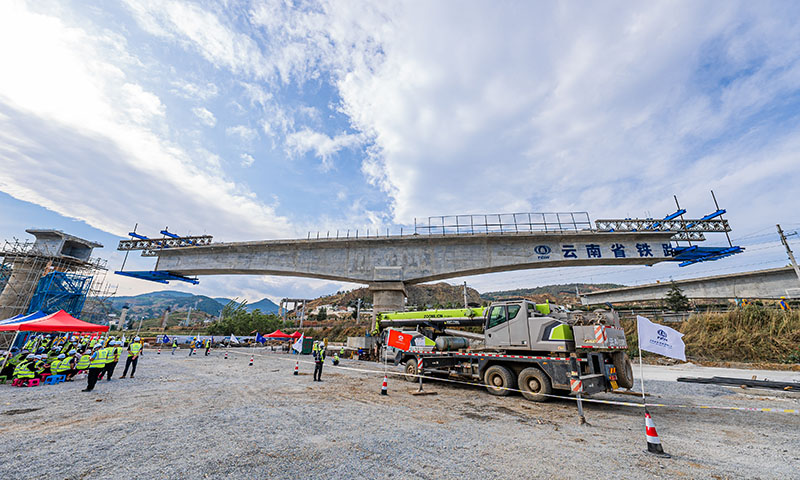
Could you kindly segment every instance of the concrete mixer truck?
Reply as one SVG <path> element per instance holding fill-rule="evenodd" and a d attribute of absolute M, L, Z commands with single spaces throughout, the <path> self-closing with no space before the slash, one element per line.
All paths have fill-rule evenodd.
<path fill-rule="evenodd" d="M 459 377 L 483 383 L 490 394 L 501 396 L 508 395 L 518 388 L 526 399 L 544 402 L 551 395 L 560 395 L 568 392 L 589 394 L 634 386 L 632 364 L 626 354 L 627 345 L 624 331 L 615 311 L 597 310 L 592 312 L 574 311 L 548 303 L 537 304 L 525 299 L 493 302 L 489 307 L 412 312 L 380 313 L 377 318 L 382 338 L 388 338 L 392 330 L 402 332 L 409 342 L 392 353 L 395 362 L 405 364 L 406 380 L 413 381 L 421 362 L 423 374 L 428 376 Z M 452 327 L 482 327 L 483 333 L 464 331 Z"/>

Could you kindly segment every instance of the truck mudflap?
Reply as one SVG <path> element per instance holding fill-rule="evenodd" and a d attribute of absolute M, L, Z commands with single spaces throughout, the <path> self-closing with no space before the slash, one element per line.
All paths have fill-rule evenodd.
<path fill-rule="evenodd" d="M 601 373 L 595 374 L 586 375 L 579 377 L 582 383 L 583 389 L 582 394 L 591 394 L 606 391 L 606 381 L 605 376 Z M 572 392 L 573 395 L 577 392 Z"/>

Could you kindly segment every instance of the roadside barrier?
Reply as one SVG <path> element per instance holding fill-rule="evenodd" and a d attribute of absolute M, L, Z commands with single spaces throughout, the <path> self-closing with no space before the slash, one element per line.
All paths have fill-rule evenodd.
<path fill-rule="evenodd" d="M 582 402 L 638 408 L 665 408 L 688 409 L 703 409 L 731 411 L 773 413 L 800 414 L 800 409 L 763 408 L 709 405 L 695 405 L 675 404 L 653 403 L 649 402 L 643 403 L 637 403 L 618 400 L 607 400 L 583 397 Z M 400 377 L 410 377 L 427 379 L 432 381 L 474 386 L 485 387 L 481 382 L 471 382 L 460 380 L 399 372 L 390 371 L 385 374 Z M 349 367 L 341 365 L 329 367 L 331 368 L 351 371 L 368 374 L 382 374 L 383 370 Z M 570 396 L 543 394 L 545 397 L 578 402 L 576 397 Z M 513 392 L 522 393 L 522 390 L 510 388 L 497 387 Z M 269 357 L 290 362 L 291 359 L 274 356 Z M 314 364 L 310 360 L 301 363 Z M 245 355 L 243 352 L 231 352 Z M 259 356 L 267 356 L 260 353 Z"/>

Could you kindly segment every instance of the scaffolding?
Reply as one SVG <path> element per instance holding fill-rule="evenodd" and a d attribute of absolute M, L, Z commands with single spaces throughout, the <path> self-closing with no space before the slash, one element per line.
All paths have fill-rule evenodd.
<path fill-rule="evenodd" d="M 115 290 L 104 285 L 107 261 L 97 258 L 84 259 L 66 254 L 62 251 L 55 251 L 46 244 L 29 241 L 21 241 L 15 238 L 5 241 L 0 252 L 0 319 L 41 310 L 47 314 L 63 309 L 72 315 L 79 318 L 92 315 L 105 300 L 114 294 Z M 100 297 L 99 302 L 91 297 Z M 86 301 L 88 296 L 92 301 Z"/>

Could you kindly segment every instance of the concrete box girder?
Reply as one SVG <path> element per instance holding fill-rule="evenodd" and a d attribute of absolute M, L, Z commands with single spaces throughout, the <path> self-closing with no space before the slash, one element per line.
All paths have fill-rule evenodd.
<path fill-rule="evenodd" d="M 156 269 L 182 275 L 248 274 L 310 277 L 368 284 L 373 282 L 396 281 L 412 284 L 468 275 L 537 268 L 595 265 L 651 265 L 668 259 L 666 248 L 674 232 L 597 233 L 588 231 L 571 233 L 523 233 L 429 236 L 376 237 L 352 239 L 289 240 L 211 244 L 213 245 L 160 250 Z"/>
<path fill-rule="evenodd" d="M 686 297 L 693 299 L 733 299 L 737 298 L 754 299 L 778 299 L 783 296 L 790 298 L 800 298 L 800 282 L 791 266 L 771 269 L 674 281 Z M 623 302 L 660 300 L 665 298 L 672 282 L 659 283 L 620 288 L 583 294 L 581 300 L 584 305 Z"/>

